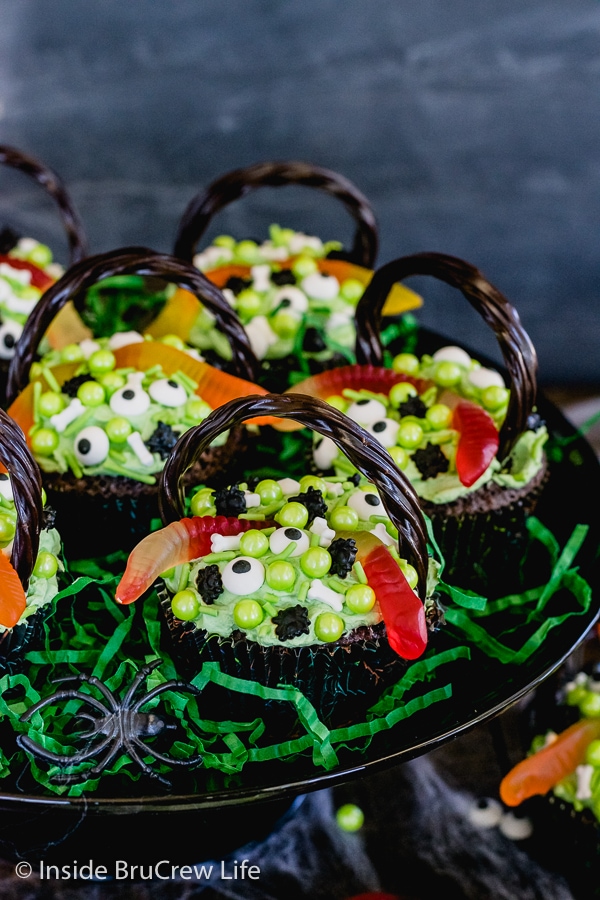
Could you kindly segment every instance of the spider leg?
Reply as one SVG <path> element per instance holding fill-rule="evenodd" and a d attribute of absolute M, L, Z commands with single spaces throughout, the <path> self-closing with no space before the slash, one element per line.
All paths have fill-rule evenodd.
<path fill-rule="evenodd" d="M 144 743 L 138 736 L 132 736 L 129 740 L 138 747 L 150 754 L 154 758 L 169 765 L 175 765 L 190 766 L 200 762 L 202 759 L 202 755 L 197 755 L 188 759 L 178 759 L 167 756 L 157 751 L 149 745 Z"/>
<path fill-rule="evenodd" d="M 167 787 L 171 787 L 171 782 L 166 778 L 155 771 L 147 764 L 143 760 L 135 748 L 134 743 L 139 746 L 138 740 L 134 739 L 126 741 L 126 748 L 132 760 L 136 762 L 143 772 L 152 778 L 159 781 Z M 141 745 L 145 749 L 147 749 L 144 744 Z M 161 757 L 156 756 L 157 759 Z M 168 759 L 166 762 L 170 762 Z"/>
<path fill-rule="evenodd" d="M 104 759 L 98 761 L 97 764 L 84 772 L 67 774 L 63 773 L 54 776 L 52 780 L 57 783 L 64 783 L 62 784 L 74 783 L 98 776 L 109 766 L 124 748 L 122 744 L 115 742 L 113 737 L 109 737 L 93 751 L 97 754 L 98 750 L 102 751 L 108 747 L 108 751 Z M 112 747 L 108 746 L 112 743 Z"/>
<path fill-rule="evenodd" d="M 104 715 L 110 715 L 111 710 L 107 709 L 102 703 L 92 696 L 76 690 L 62 690 L 39 701 L 27 709 L 20 717 L 20 722 L 26 722 L 30 720 L 34 713 L 43 709 L 61 700 L 76 699 L 86 702 L 91 706 L 98 710 Z"/>
<path fill-rule="evenodd" d="M 81 674 L 68 676 L 62 678 L 54 679 L 54 683 L 62 683 L 72 681 L 80 683 L 86 683 L 95 688 L 104 696 L 113 712 L 118 711 L 119 705 L 118 699 L 110 689 L 96 676 L 89 676 L 83 673 L 79 673 Z"/>
<path fill-rule="evenodd" d="M 121 701 L 121 705 L 123 709 L 129 708 L 129 706 L 142 681 L 155 669 L 162 664 L 162 659 L 155 659 L 140 668 L 140 669 L 136 674 L 129 688 Z"/>
<path fill-rule="evenodd" d="M 140 708 L 160 694 L 169 690 L 181 690 L 198 696 L 201 692 L 198 688 L 186 682 L 178 680 L 170 680 L 156 687 L 147 693 L 131 707 L 133 712 L 138 712 Z"/>
<path fill-rule="evenodd" d="M 58 754 L 43 747 L 32 740 L 29 736 L 19 734 L 16 739 L 19 746 L 33 755 L 37 756 L 61 766 L 77 764 L 92 758 L 104 750 L 109 743 L 111 739 L 107 738 L 99 744 L 86 750 L 71 755 L 65 754 Z"/>

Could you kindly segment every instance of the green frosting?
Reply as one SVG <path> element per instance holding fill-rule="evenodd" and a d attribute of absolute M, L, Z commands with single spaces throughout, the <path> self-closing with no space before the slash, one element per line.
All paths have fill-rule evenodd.
<path fill-rule="evenodd" d="M 54 279 L 58 278 L 62 273 L 62 268 L 52 262 L 52 254 L 49 248 L 32 239 L 24 238 L 5 256 L 9 258 L 0 262 L 0 359 L 10 359 L 13 354 L 13 347 L 22 332 L 22 327 L 43 293 L 39 288 L 31 284 L 31 273 L 28 269 L 12 266 L 10 260 L 23 260 L 41 269 Z"/>
<path fill-rule="evenodd" d="M 114 357 L 108 349 L 108 339 L 98 339 L 85 348 L 88 358 L 82 360 L 73 378 L 45 394 L 37 387 L 34 394 L 34 424 L 30 430 L 30 441 L 37 462 L 45 472 L 71 472 L 76 476 L 121 475 L 153 485 L 172 447 L 181 434 L 204 419 L 212 410 L 196 393 L 197 384 L 183 372 L 175 372 L 167 377 L 158 363 L 144 373 L 128 368 L 115 368 Z M 39 369 L 51 384 L 53 379 L 50 365 L 65 360 L 65 350 L 51 353 L 42 359 Z M 213 445 L 221 445 L 228 439 L 226 434 L 218 437 Z M 72 358 L 77 344 L 66 349 Z"/>
<path fill-rule="evenodd" d="M 317 579 L 318 584 L 335 591 L 332 605 L 309 590 L 315 585 L 314 576 L 304 573 L 302 562 L 305 551 L 299 556 L 292 556 L 283 532 L 299 531 L 307 549 L 314 547 L 329 548 L 336 538 L 351 539 L 353 534 L 368 531 L 383 539 L 396 563 L 400 566 L 411 586 L 416 585 L 416 571 L 406 560 L 399 557 L 397 546 L 397 532 L 379 501 L 375 514 L 368 514 L 374 507 L 364 500 L 366 496 L 380 498 L 372 485 L 357 486 L 342 479 L 322 480 L 308 475 L 298 483 L 294 479 L 264 480 L 252 492 L 244 482 L 219 492 L 201 487 L 192 499 L 192 509 L 199 515 L 235 515 L 229 504 L 248 504 L 247 511 L 238 514 L 248 519 L 275 521 L 277 525 L 260 529 L 270 540 L 270 548 L 249 563 L 254 567 L 266 569 L 271 563 L 284 560 L 294 568 L 294 582 L 288 590 L 269 587 L 264 573 L 256 590 L 247 590 L 252 583 L 250 574 L 238 574 L 241 594 L 231 590 L 226 575 L 219 596 L 203 598 L 197 575 L 210 566 L 217 566 L 222 579 L 226 568 L 238 557 L 249 560 L 238 547 L 215 552 L 191 563 L 179 566 L 162 576 L 172 596 L 183 590 L 193 592 L 200 610 L 192 619 L 196 627 L 224 638 L 242 629 L 249 639 L 263 646 L 301 647 L 330 642 L 319 636 L 317 622 L 320 615 L 333 613 L 339 618 L 341 633 L 346 634 L 359 627 L 377 624 L 382 619 L 377 603 L 367 612 L 353 612 L 344 598 L 349 589 L 358 584 L 366 584 L 366 577 L 360 565 L 355 565 L 343 576 L 328 571 Z M 278 634 L 276 617 L 281 611 L 300 606 L 306 611 L 307 631 L 283 638 Z M 263 609 L 263 620 L 252 627 L 241 628 L 234 618 L 235 605 L 246 599 L 256 600 Z M 314 513 L 315 503 L 325 505 L 320 515 L 299 521 L 297 526 L 290 524 L 290 504 L 305 506 Z M 429 559 L 427 594 L 430 598 L 437 586 L 439 566 L 435 560 Z M 260 490 L 276 492 L 272 485 L 280 485 L 281 497 L 254 505 Z M 341 509 L 347 519 L 349 509 L 356 513 L 355 520 L 335 530 L 336 511 Z M 280 551 L 272 542 L 275 531 L 286 547 Z"/>

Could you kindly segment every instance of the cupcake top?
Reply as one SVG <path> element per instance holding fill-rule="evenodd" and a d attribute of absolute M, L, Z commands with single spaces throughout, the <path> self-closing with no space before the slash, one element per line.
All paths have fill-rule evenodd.
<path fill-rule="evenodd" d="M 265 646 L 279 645 L 297 647 L 334 642 L 362 627 L 382 622 L 381 596 L 391 581 L 398 596 L 415 590 L 418 580 L 416 569 L 397 552 L 398 533 L 387 514 L 376 489 L 371 484 L 359 489 L 351 482 L 341 479 L 328 481 L 308 475 L 300 479 L 262 479 L 252 489 L 245 482 L 216 490 L 202 489 L 192 497 L 191 508 L 207 521 L 220 517 L 220 527 L 209 536 L 208 552 L 174 568 L 163 577 L 172 596 L 171 605 L 174 616 L 220 637 L 228 637 L 238 628 L 251 640 Z M 436 588 L 438 567 L 434 560 L 429 561 L 426 604 Z M 412 653 L 407 641 L 403 646 L 402 656 Z"/>
<path fill-rule="evenodd" d="M 592 673 L 581 671 L 566 685 L 562 694 L 562 703 L 571 708 L 578 717 L 568 728 L 558 734 L 552 730 L 536 735 L 532 742 L 528 756 L 514 767 L 504 778 L 500 787 L 501 798 L 508 806 L 516 806 L 535 795 L 544 795 L 550 792 L 559 799 L 571 805 L 577 813 L 588 809 L 596 820 L 600 820 L 600 793 L 599 789 L 600 755 L 600 683 L 597 672 Z"/>
<path fill-rule="evenodd" d="M 322 397 L 362 426 L 379 441 L 410 480 L 421 499 L 437 504 L 450 503 L 492 482 L 506 488 L 523 488 L 545 465 L 544 446 L 548 436 L 546 427 L 534 413 L 529 417 L 527 430 L 521 433 L 505 457 L 499 457 L 499 434 L 506 417 L 510 394 L 503 377 L 497 370 L 483 366 L 460 347 L 448 345 L 429 355 L 397 354 L 390 370 L 378 370 L 368 366 L 345 367 L 315 376 L 289 390 Z M 314 435 L 313 457 L 317 470 L 353 474 L 352 466 L 331 440 Z"/>
<path fill-rule="evenodd" d="M 269 394 L 230 401 L 211 413 L 205 422 L 185 433 L 169 456 L 161 478 L 159 505 L 166 528 L 147 537 L 133 551 L 115 597 L 119 603 L 129 603 L 140 597 L 159 575 L 165 575 L 176 594 L 186 591 L 175 607 L 192 619 L 202 616 L 202 628 L 210 627 L 206 618 L 218 618 L 223 634 L 248 613 L 248 628 L 262 641 L 331 642 L 359 626 L 353 616 L 360 615 L 362 626 L 383 620 L 390 645 L 402 658 L 413 659 L 423 654 L 428 640 L 424 603 L 438 574 L 434 565 L 430 568 L 425 524 L 414 490 L 378 443 L 357 424 L 322 402 L 308 397 Z M 201 490 L 192 499 L 193 511 L 216 513 L 180 519 L 185 507 L 185 473 L 220 433 L 250 418 L 263 415 L 295 419 L 336 440 L 366 478 L 371 477 L 376 490 L 357 491 L 354 484 L 343 479 L 328 481 L 306 477 L 302 481 L 264 479 L 254 484 L 233 485 L 213 492 Z M 205 599 L 218 589 L 214 607 L 223 611 L 217 616 Z M 278 630 L 279 624 L 301 617 L 302 625 L 286 627 Z M 237 608 L 241 598 L 251 602 Z"/>
<path fill-rule="evenodd" d="M 350 359 L 354 341 L 354 309 L 370 277 L 378 242 L 375 216 L 366 198 L 351 182 L 335 172 L 302 162 L 267 162 L 226 173 L 193 198 L 180 223 L 174 253 L 191 261 L 223 290 L 245 327 L 256 355 L 260 360 L 276 360 L 292 355 L 299 358 L 307 354 L 318 362 L 340 353 L 342 358 Z M 228 235 L 221 235 L 199 253 L 194 251 L 215 214 L 232 202 L 261 187 L 299 186 L 313 187 L 341 202 L 355 222 L 354 246 L 346 253 L 338 241 L 323 242 L 320 238 L 274 224 L 269 228 L 269 238 L 262 243 L 246 239 L 238 241 Z M 189 333 L 182 336 L 205 351 L 212 351 L 228 360 L 229 353 L 213 330 L 210 317 L 203 310 L 189 325 Z M 410 290 L 399 289 L 385 311 L 403 312 L 420 304 L 420 298 Z"/>
<path fill-rule="evenodd" d="M 0 575 L 2 582 L 0 605 L 0 633 L 24 622 L 41 607 L 49 603 L 58 592 L 57 574 L 62 567 L 60 559 L 61 545 L 59 534 L 52 525 L 53 513 L 42 506 L 42 492 L 39 471 L 25 443 L 23 434 L 12 420 L 0 409 Z"/>

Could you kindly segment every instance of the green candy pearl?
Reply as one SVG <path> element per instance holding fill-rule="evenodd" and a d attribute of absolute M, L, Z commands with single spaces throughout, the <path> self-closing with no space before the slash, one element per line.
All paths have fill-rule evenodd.
<path fill-rule="evenodd" d="M 397 444 L 406 449 L 414 449 L 420 444 L 423 437 L 423 429 L 415 422 L 401 422 L 397 435 Z"/>
<path fill-rule="evenodd" d="M 493 412 L 498 410 L 505 406 L 508 402 L 509 396 L 509 390 L 498 385 L 490 385 L 481 392 L 481 400 L 484 407 L 488 410 Z"/>
<path fill-rule="evenodd" d="M 300 255 L 293 263 L 291 268 L 293 273 L 297 279 L 301 279 L 318 271 L 318 265 L 312 257 L 305 255 Z"/>
<path fill-rule="evenodd" d="M 171 606 L 174 616 L 183 621 L 188 621 L 192 620 L 198 616 L 200 612 L 200 604 L 196 595 L 192 590 L 182 590 L 175 594 L 171 601 Z"/>
<path fill-rule="evenodd" d="M 594 718 L 600 717 L 600 695 L 590 691 L 588 691 L 585 697 L 583 697 L 579 704 L 580 710 L 585 717 Z"/>
<path fill-rule="evenodd" d="M 214 492 L 210 489 L 202 489 L 195 494 L 192 498 L 190 504 L 191 511 L 193 515 L 198 516 L 206 515 L 208 511 L 214 508 Z"/>
<path fill-rule="evenodd" d="M 125 385 L 126 381 L 125 377 L 115 371 L 111 371 L 99 377 L 99 381 L 110 395 L 121 388 Z"/>
<path fill-rule="evenodd" d="M 281 509 L 274 517 L 281 526 L 302 528 L 307 524 L 309 514 L 307 508 L 298 502 L 292 501 L 285 504 Z"/>
<path fill-rule="evenodd" d="M 16 527 L 15 523 L 11 518 L 6 515 L 0 514 L 0 544 L 5 545 L 9 543 L 14 538 Z"/>
<path fill-rule="evenodd" d="M 320 614 L 315 621 L 315 635 L 320 640 L 328 643 L 337 641 L 341 636 L 344 630 L 344 623 L 343 619 L 334 613 L 325 612 Z"/>
<path fill-rule="evenodd" d="M 50 456 L 58 446 L 59 442 L 59 437 L 56 431 L 50 428 L 40 428 L 31 435 L 31 446 L 34 453 L 41 456 Z"/>
<path fill-rule="evenodd" d="M 426 415 L 427 422 L 429 423 L 434 430 L 440 430 L 449 427 L 453 414 L 451 409 L 444 404 L 435 404 L 427 410 Z"/>
<path fill-rule="evenodd" d="M 343 805 L 337 810 L 336 817 L 337 826 L 343 831 L 348 832 L 355 832 L 360 830 L 364 824 L 364 813 L 357 805 L 348 803 Z"/>
<path fill-rule="evenodd" d="M 278 482 L 272 479 L 263 479 L 255 486 L 255 491 L 260 497 L 262 504 L 266 505 L 272 502 L 280 500 L 282 498 L 283 494 L 281 487 Z"/>
<path fill-rule="evenodd" d="M 418 373 L 420 366 L 419 358 L 412 354 L 406 353 L 401 353 L 394 357 L 392 364 L 393 371 L 403 374 L 414 375 Z"/>
<path fill-rule="evenodd" d="M 358 614 L 363 614 L 368 612 L 374 607 L 376 600 L 376 596 L 374 591 L 370 586 L 363 584 L 355 584 L 350 587 L 346 593 L 344 599 L 345 604 L 347 605 L 351 612 Z"/>
<path fill-rule="evenodd" d="M 77 391 L 77 397 L 85 407 L 95 408 L 103 404 L 105 400 L 105 391 L 101 384 L 95 381 L 89 381 L 81 384 Z"/>
<path fill-rule="evenodd" d="M 280 337 L 285 339 L 289 339 L 295 336 L 299 329 L 301 321 L 301 317 L 285 310 L 279 310 L 270 318 L 269 323 L 273 331 Z"/>
<path fill-rule="evenodd" d="M 452 387 L 460 381 L 462 373 L 459 365 L 447 360 L 445 360 L 438 363 L 436 368 L 434 377 L 436 382 L 443 387 Z"/>
<path fill-rule="evenodd" d="M 348 403 L 344 397 L 340 395 L 330 395 L 326 400 L 327 404 L 340 411 L 345 412 L 348 407 Z"/>
<path fill-rule="evenodd" d="M 108 437 L 111 442 L 117 444 L 121 444 L 126 442 L 133 429 L 129 421 L 123 417 L 114 417 L 107 422 L 105 426 L 105 430 Z"/>
<path fill-rule="evenodd" d="M 274 590 L 289 591 L 294 585 L 296 578 L 296 573 L 293 565 L 285 560 L 277 560 L 267 566 L 265 576 L 266 582 L 269 587 Z"/>
<path fill-rule="evenodd" d="M 185 350 L 185 344 L 183 340 L 178 336 L 174 334 L 167 334 L 160 338 L 160 342 L 165 345 L 173 347 L 176 349 L 183 351 Z"/>
<path fill-rule="evenodd" d="M 251 264 L 257 261 L 259 257 L 259 250 L 256 242 L 249 240 L 244 240 L 237 243 L 235 250 L 236 256 L 241 260 L 250 264 Z"/>
<path fill-rule="evenodd" d="M 255 558 L 263 556 L 269 549 L 269 539 L 263 532 L 256 529 L 251 529 L 241 535 L 240 542 L 240 550 L 243 555 Z"/>
<path fill-rule="evenodd" d="M 328 572 L 331 565 L 332 559 L 330 554 L 325 548 L 317 547 L 311 547 L 300 556 L 300 566 L 304 574 L 312 578 L 321 578 Z"/>
<path fill-rule="evenodd" d="M 48 246 L 39 243 L 30 250 L 27 260 L 43 269 L 52 262 L 53 257 L 52 252 Z"/>
<path fill-rule="evenodd" d="M 54 391 L 48 391 L 41 394 L 38 403 L 38 409 L 41 415 L 48 418 L 61 412 L 64 407 L 64 401 L 62 395 Z"/>
<path fill-rule="evenodd" d="M 239 601 L 235 606 L 233 612 L 233 618 L 235 623 L 239 628 L 248 629 L 258 626 L 263 620 L 264 616 L 264 612 L 260 604 L 255 600 L 249 598 Z"/>
<path fill-rule="evenodd" d="M 329 525 L 336 531 L 354 531 L 358 527 L 359 521 L 358 513 L 353 508 L 343 505 L 332 510 L 329 516 Z"/>
<path fill-rule="evenodd" d="M 409 585 L 412 589 L 416 588 L 418 584 L 418 574 L 415 568 L 411 565 L 403 560 L 400 560 L 400 567 Z"/>
<path fill-rule="evenodd" d="M 38 577 L 42 577 L 47 579 L 53 577 L 56 573 L 58 569 L 58 560 L 52 553 L 45 551 L 41 551 L 38 555 L 33 571 L 33 574 Z"/>
<path fill-rule="evenodd" d="M 357 279 L 350 278 L 343 281 L 340 287 L 340 295 L 345 301 L 353 305 L 356 305 L 364 292 L 365 288 L 365 285 Z"/>
<path fill-rule="evenodd" d="M 66 346 L 60 351 L 61 361 L 67 363 L 80 361 L 84 359 L 84 354 L 78 344 L 73 343 Z"/>
<path fill-rule="evenodd" d="M 95 375 L 100 375 L 105 374 L 114 369 L 116 364 L 116 359 L 113 353 L 107 349 L 100 349 L 91 354 L 88 361 L 88 365 L 91 372 Z"/>
<path fill-rule="evenodd" d="M 184 410 L 186 417 L 195 421 L 200 422 L 204 420 L 210 413 L 212 411 L 210 406 L 206 402 L 199 398 L 194 398 L 192 397 L 186 401 Z"/>
<path fill-rule="evenodd" d="M 311 475 L 306 475 L 301 477 L 300 482 L 300 491 L 303 493 L 308 492 L 309 488 L 320 491 L 324 495 L 325 495 L 327 488 L 325 481 L 317 476 Z"/>
<path fill-rule="evenodd" d="M 400 382 L 392 386 L 389 393 L 389 400 L 394 408 L 398 408 L 401 404 L 405 402 L 410 398 L 416 396 L 418 392 L 414 386 L 408 382 Z"/>
<path fill-rule="evenodd" d="M 242 291 L 237 295 L 236 302 L 236 309 L 240 315 L 247 317 L 251 317 L 256 315 L 260 312 L 262 305 L 261 297 L 257 292 L 250 288 Z"/>
<path fill-rule="evenodd" d="M 587 747 L 585 755 L 585 762 L 596 767 L 600 766 L 600 740 L 593 740 Z"/>
<path fill-rule="evenodd" d="M 407 454 L 406 450 L 398 446 L 393 446 L 395 447 L 388 448 L 388 452 L 394 462 L 398 468 L 403 469 L 407 464 L 409 459 L 409 455 Z"/>

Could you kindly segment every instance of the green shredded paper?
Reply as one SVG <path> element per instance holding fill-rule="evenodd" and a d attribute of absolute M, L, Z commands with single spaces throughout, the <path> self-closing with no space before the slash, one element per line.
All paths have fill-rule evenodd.
<path fill-rule="evenodd" d="M 371 744 L 391 729 L 406 729 L 408 747 L 424 717 L 437 716 L 456 728 L 448 702 L 478 680 L 482 654 L 492 665 L 517 666 L 536 653 L 553 629 L 591 609 L 591 588 L 575 566 L 589 527 L 578 524 L 563 547 L 538 519 L 529 519 L 530 540 L 548 559 L 548 574 L 543 584 L 497 599 L 488 599 L 441 581 L 439 586 L 445 623 L 432 637 L 427 654 L 409 665 L 396 683 L 385 691 L 361 720 L 344 727 L 328 728 L 307 698 L 293 686 L 271 688 L 224 673 L 217 663 L 206 663 L 190 684 L 181 683 L 174 657 L 165 641 L 165 627 L 156 591 L 132 606 L 117 606 L 113 596 L 127 558 L 121 552 L 102 560 L 82 560 L 69 567 L 53 613 L 44 620 L 42 639 L 25 653 L 25 674 L 4 674 L 0 679 L 0 778 L 5 789 L 77 797 L 94 791 L 108 796 L 139 792 L 148 780 L 139 759 L 158 777 L 195 791 L 240 784 L 265 766 L 283 765 L 304 756 L 319 770 L 331 771 L 350 758 L 358 763 Z M 88 705 L 95 701 L 110 707 L 106 694 L 78 675 L 99 679 L 118 701 L 126 694 L 140 668 L 156 659 L 161 663 L 143 678 L 136 699 L 170 681 L 176 683 L 141 706 L 141 714 L 155 713 L 167 726 L 164 739 L 143 734 L 137 747 L 138 761 L 121 745 L 102 772 L 92 771 L 107 751 L 71 762 L 63 759 L 98 744 L 106 732 L 92 738 L 81 733 L 90 730 L 90 715 L 99 718 L 98 707 Z M 279 742 L 260 715 L 247 722 L 220 721 L 205 717 L 203 698 L 207 690 L 240 693 L 265 704 L 280 701 L 293 710 L 296 726 Z M 23 749 L 16 740 L 21 735 L 52 756 L 46 759 Z M 22 720 L 29 707 L 57 693 L 57 698 Z M 144 751 L 144 746 L 156 747 L 163 759 Z M 64 758 L 57 764 L 52 755 Z M 556 597 L 563 598 L 556 610 Z"/>

